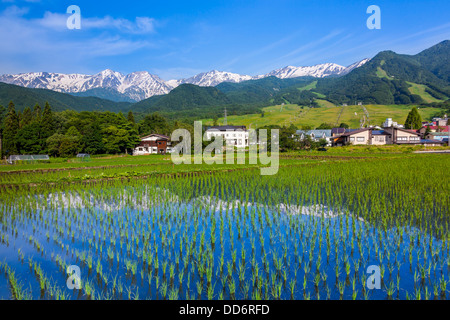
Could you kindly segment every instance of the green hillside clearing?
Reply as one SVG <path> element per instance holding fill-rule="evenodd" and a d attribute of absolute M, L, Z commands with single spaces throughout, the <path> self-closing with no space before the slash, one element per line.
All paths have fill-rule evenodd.
<path fill-rule="evenodd" d="M 237 116 L 228 116 L 227 120 L 229 125 L 244 125 L 248 128 L 256 128 L 271 125 L 275 125 L 288 126 L 293 123 L 296 127 L 309 126 L 315 128 L 324 123 L 329 123 L 335 125 L 343 107 L 337 107 L 322 99 L 319 104 L 328 105 L 318 108 L 301 107 L 297 105 L 288 104 L 283 106 L 278 105 L 264 108 L 264 118 L 259 114 L 253 114 Z M 381 125 L 387 118 L 391 118 L 402 125 L 413 105 L 364 105 L 369 114 L 370 125 Z M 361 119 L 365 115 L 362 106 L 351 105 L 343 108 L 338 124 L 343 122 L 349 124 L 351 128 L 359 128 Z M 434 108 L 419 108 L 419 112 L 423 119 L 428 119 L 441 110 Z M 204 125 L 213 125 L 212 119 L 203 119 Z M 218 120 L 219 125 L 223 124 L 223 117 Z"/>
<path fill-rule="evenodd" d="M 426 103 L 437 102 L 441 102 L 442 100 L 437 99 L 432 96 L 427 92 L 425 91 L 427 88 L 427 86 L 410 82 L 406 82 L 412 87 L 409 87 L 408 89 L 411 93 L 412 94 L 416 94 L 420 96 Z"/>

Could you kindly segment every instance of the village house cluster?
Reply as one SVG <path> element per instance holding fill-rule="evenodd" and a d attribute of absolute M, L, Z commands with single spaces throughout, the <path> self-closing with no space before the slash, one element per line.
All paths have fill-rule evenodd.
<path fill-rule="evenodd" d="M 307 137 L 316 142 L 325 140 L 328 146 L 337 147 L 347 145 L 414 145 L 439 146 L 444 146 L 449 145 L 450 124 L 446 116 L 442 118 L 435 118 L 430 122 L 423 122 L 421 128 L 417 130 L 406 129 L 391 118 L 387 118 L 381 127 L 377 126 L 357 129 L 339 128 L 316 130 L 297 130 L 295 134 L 291 138 L 301 141 Z M 238 126 L 226 125 L 209 127 L 205 132 L 207 140 L 211 140 L 214 137 L 221 136 L 227 145 L 233 146 L 237 148 L 245 148 L 249 146 L 249 132 L 245 126 Z M 133 155 L 165 154 L 173 152 L 170 137 L 156 133 L 141 138 L 140 144 L 134 150 Z"/>

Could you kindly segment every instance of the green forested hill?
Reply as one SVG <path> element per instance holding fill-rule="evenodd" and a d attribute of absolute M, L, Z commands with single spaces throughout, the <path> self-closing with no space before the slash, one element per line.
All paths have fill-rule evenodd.
<path fill-rule="evenodd" d="M 248 106 L 237 104 L 224 93 L 215 87 L 201 87 L 190 84 L 183 84 L 174 89 L 168 94 L 160 96 L 156 96 L 139 102 L 129 107 L 132 112 L 144 112 L 149 113 L 157 111 L 168 116 L 179 118 L 197 117 L 200 115 L 214 116 L 223 113 L 225 106 L 230 114 L 254 113 L 260 110 L 254 106 Z"/>
<path fill-rule="evenodd" d="M 341 78 L 331 78 L 318 80 L 316 91 L 326 96 L 327 99 L 336 103 L 351 102 L 356 99 L 365 103 L 388 104 L 402 104 L 426 102 L 423 97 L 415 93 L 413 89 L 414 84 L 424 85 L 426 93 L 438 100 L 445 100 L 450 97 L 449 66 L 444 62 L 449 60 L 450 52 L 450 41 L 445 41 L 416 55 L 402 55 L 389 51 L 382 51 L 364 65 Z"/>
<path fill-rule="evenodd" d="M 240 83 L 222 83 L 215 87 L 225 93 L 229 99 L 235 103 L 248 104 L 255 103 L 253 104 L 261 103 L 265 104 L 276 96 L 281 90 L 294 86 L 304 86 L 316 79 L 312 77 L 304 77 L 289 79 L 282 79 L 273 76 L 261 79 L 245 81 Z"/>
<path fill-rule="evenodd" d="M 109 88 L 95 88 L 83 92 L 73 93 L 70 94 L 79 97 L 97 97 L 102 99 L 109 100 L 117 102 L 121 102 L 136 103 L 136 101 L 121 93 L 113 89 Z"/>
<path fill-rule="evenodd" d="M 10 101 L 13 101 L 17 110 L 22 110 L 27 107 L 33 107 L 36 103 L 43 107 L 48 101 L 54 111 L 72 110 L 79 111 L 110 111 L 117 112 L 125 110 L 130 104 L 125 102 L 115 102 L 95 97 L 77 97 L 67 94 L 44 89 L 32 89 L 4 83 L 0 83 L 0 105 L 7 106 Z"/>
<path fill-rule="evenodd" d="M 450 80 L 450 40 L 446 40 L 430 48 L 423 51 L 415 56 L 418 61 L 420 62 L 423 67 L 430 71 L 439 78 L 448 82 L 449 84 Z"/>

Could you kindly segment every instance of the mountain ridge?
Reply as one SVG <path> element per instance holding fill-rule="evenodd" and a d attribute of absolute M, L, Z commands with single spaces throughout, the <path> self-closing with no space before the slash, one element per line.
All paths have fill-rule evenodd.
<path fill-rule="evenodd" d="M 39 72 L 0 75 L 0 82 L 36 89 L 47 89 L 59 92 L 73 94 L 79 96 L 86 96 L 85 91 L 96 97 L 105 98 L 118 102 L 127 101 L 141 101 L 156 95 L 166 94 L 181 84 L 193 84 L 204 87 L 215 86 L 225 82 L 236 83 L 251 80 L 256 80 L 273 76 L 282 79 L 310 76 L 320 78 L 331 76 L 339 76 L 348 73 L 355 68 L 364 64 L 369 59 L 365 59 L 346 67 L 331 63 L 318 64 L 313 66 L 298 67 L 290 66 L 275 70 L 263 75 L 252 76 L 223 71 L 212 70 L 198 74 L 189 78 L 165 81 L 157 76 L 145 71 L 138 71 L 125 75 L 110 69 L 106 69 L 94 75 Z M 107 91 L 96 90 L 101 88 Z M 107 92 L 111 93 L 108 97 Z"/>

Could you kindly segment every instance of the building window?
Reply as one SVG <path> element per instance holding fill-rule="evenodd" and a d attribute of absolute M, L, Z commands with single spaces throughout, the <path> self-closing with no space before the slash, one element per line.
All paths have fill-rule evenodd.
<path fill-rule="evenodd" d="M 365 140 L 365 138 L 363 137 L 357 137 L 357 141 L 360 142 L 364 142 Z"/>
<path fill-rule="evenodd" d="M 350 137 L 350 141 L 352 142 L 356 140 L 355 139 L 354 137 Z"/>

